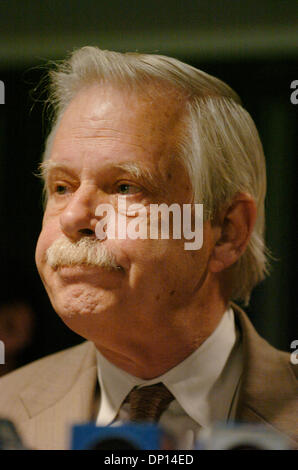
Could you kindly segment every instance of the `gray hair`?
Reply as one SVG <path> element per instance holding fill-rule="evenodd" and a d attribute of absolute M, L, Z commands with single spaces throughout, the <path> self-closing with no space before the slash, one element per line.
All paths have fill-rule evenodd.
<path fill-rule="evenodd" d="M 232 200 L 236 193 L 245 192 L 252 196 L 257 206 L 257 220 L 246 250 L 232 268 L 234 289 L 231 298 L 248 304 L 252 288 L 262 280 L 268 272 L 267 251 L 264 241 L 264 202 L 266 190 L 266 177 L 265 160 L 259 136 L 253 120 L 241 104 L 240 98 L 227 84 L 208 74 L 176 59 L 160 55 L 105 51 L 95 47 L 84 47 L 73 52 L 69 58 L 58 64 L 50 73 L 51 82 L 49 100 L 54 110 L 53 125 L 45 146 L 44 161 L 49 158 L 52 144 L 60 119 L 71 100 L 80 89 L 94 82 L 114 84 L 116 86 L 129 88 L 134 92 L 141 91 L 146 93 L 146 85 L 158 85 L 165 83 L 186 99 L 186 107 L 182 119 L 185 124 L 182 135 L 178 136 L 178 154 L 188 171 L 192 183 L 194 202 L 204 203 L 205 214 L 211 220 L 222 206 Z"/>

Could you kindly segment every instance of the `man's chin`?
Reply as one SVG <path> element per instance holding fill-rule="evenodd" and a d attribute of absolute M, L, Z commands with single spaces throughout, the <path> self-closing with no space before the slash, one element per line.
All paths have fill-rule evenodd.
<path fill-rule="evenodd" d="M 113 289 L 108 289 L 92 284 L 81 281 L 58 286 L 54 289 L 49 289 L 48 294 L 54 309 L 59 316 L 63 319 L 70 319 L 95 316 L 104 314 L 107 311 L 112 311 L 119 303 L 120 305 L 119 297 Z"/>
<path fill-rule="evenodd" d="M 109 332 L 113 331 L 113 325 L 118 324 L 123 324 L 123 312 L 122 307 L 123 303 L 113 296 L 105 295 L 104 293 L 100 296 L 93 296 L 85 291 L 81 294 L 77 289 L 69 296 L 65 295 L 51 299 L 53 307 L 56 312 L 65 325 L 75 333 L 87 340 L 94 342 Z"/>

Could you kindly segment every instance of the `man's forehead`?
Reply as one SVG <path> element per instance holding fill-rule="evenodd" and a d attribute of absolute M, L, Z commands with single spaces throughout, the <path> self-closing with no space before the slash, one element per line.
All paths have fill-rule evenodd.
<path fill-rule="evenodd" d="M 180 120 L 184 108 L 181 96 L 177 93 L 164 89 L 162 93 L 153 93 L 147 94 L 146 89 L 142 91 L 135 91 L 117 87 L 107 84 L 104 85 L 92 84 L 79 90 L 71 101 L 61 117 L 60 124 L 71 114 L 72 122 L 77 121 L 83 126 L 88 123 L 89 128 L 95 128 L 102 126 L 107 129 L 117 125 L 121 121 L 121 130 L 126 130 L 131 125 L 142 128 L 142 124 L 154 129 L 174 128 Z"/>
<path fill-rule="evenodd" d="M 124 91 L 91 86 L 80 91 L 73 99 L 58 121 L 53 131 L 53 135 L 46 155 L 51 158 L 57 154 L 68 158 L 82 153 L 99 154 L 103 157 L 113 154 L 115 158 L 125 160 L 130 154 L 134 160 L 139 159 L 162 166 L 168 166 L 169 162 L 177 152 L 177 145 L 181 128 L 181 121 L 180 117 L 181 111 L 167 103 L 165 107 L 159 103 L 153 101 L 144 103 L 135 99 L 134 93 L 121 99 Z"/>
<path fill-rule="evenodd" d="M 47 160 L 41 165 L 41 173 L 45 180 L 55 170 L 67 171 L 79 175 L 85 166 L 97 173 L 114 173 L 118 171 L 125 171 L 135 178 L 146 181 L 151 180 L 152 187 L 158 186 L 159 190 L 163 184 L 164 188 L 175 181 L 174 174 L 179 174 L 181 181 L 183 172 L 180 163 L 177 171 L 177 143 L 179 138 L 181 107 L 170 104 L 164 95 L 163 101 L 168 103 L 165 106 L 155 100 L 142 97 L 138 100 L 138 95 L 111 87 L 103 88 L 97 85 L 84 88 L 74 97 L 69 106 L 57 122 L 52 141 L 47 153 Z M 91 118 L 86 120 L 86 114 Z"/>

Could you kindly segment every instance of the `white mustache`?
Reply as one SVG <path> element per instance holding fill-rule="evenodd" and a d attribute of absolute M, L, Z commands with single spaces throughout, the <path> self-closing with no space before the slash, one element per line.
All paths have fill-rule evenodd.
<path fill-rule="evenodd" d="M 60 266 L 66 266 L 87 265 L 93 267 L 99 267 L 111 270 L 117 270 L 121 269 L 116 260 L 115 256 L 99 241 L 88 237 L 84 237 L 75 242 L 70 241 L 66 236 L 63 235 L 55 240 L 51 246 L 47 249 L 46 253 L 47 261 L 52 268 L 56 268 Z"/>

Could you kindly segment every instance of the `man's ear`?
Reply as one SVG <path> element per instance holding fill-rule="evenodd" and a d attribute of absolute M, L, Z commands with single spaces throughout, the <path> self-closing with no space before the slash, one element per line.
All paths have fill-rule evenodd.
<path fill-rule="evenodd" d="M 238 260 L 245 250 L 249 241 L 255 223 L 257 211 L 255 201 L 250 195 L 243 193 L 237 193 L 228 207 L 219 212 L 216 223 L 214 226 L 215 242 L 214 248 L 210 259 L 209 266 L 210 271 L 214 273 L 220 272 L 234 264 Z"/>

